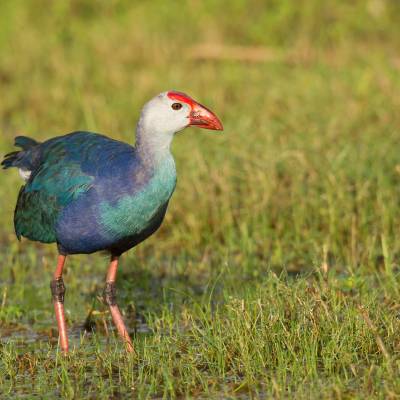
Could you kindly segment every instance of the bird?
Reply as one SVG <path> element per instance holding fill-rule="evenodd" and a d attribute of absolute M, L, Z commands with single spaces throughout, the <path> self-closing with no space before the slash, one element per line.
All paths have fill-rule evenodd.
<path fill-rule="evenodd" d="M 74 254 L 90 254 L 101 251 L 109 254 L 110 258 L 102 300 L 109 308 L 114 324 L 128 352 L 134 352 L 134 346 L 124 322 L 117 301 L 115 282 L 120 256 L 146 239 L 160 227 L 176 185 L 176 167 L 170 148 L 174 134 L 190 126 L 218 131 L 223 131 L 223 124 L 213 112 L 183 92 L 171 90 L 160 93 L 143 106 L 136 128 L 136 140 L 133 146 L 98 133 L 77 131 L 40 142 L 26 136 L 16 136 L 14 145 L 21 149 L 5 155 L 1 164 L 4 170 L 15 166 L 24 182 L 19 192 L 14 214 L 14 227 L 18 241 L 23 237 L 33 241 L 56 244 L 58 252 L 56 267 L 50 283 L 52 298 L 58 327 L 59 345 L 63 353 L 68 353 L 69 345 L 64 310 L 64 299 L 66 290 L 62 275 L 67 257 Z"/>

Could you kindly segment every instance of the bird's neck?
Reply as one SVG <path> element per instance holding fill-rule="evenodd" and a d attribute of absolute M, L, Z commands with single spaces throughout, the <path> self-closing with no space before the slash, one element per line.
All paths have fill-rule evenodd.
<path fill-rule="evenodd" d="M 173 133 L 163 133 L 155 131 L 153 133 L 150 129 L 146 129 L 144 125 L 139 122 L 137 127 L 136 136 L 136 141 L 135 146 L 137 153 L 140 157 L 140 158 L 153 164 L 157 164 L 162 161 L 166 158 L 172 157 L 170 150 L 171 143 L 173 138 Z"/>

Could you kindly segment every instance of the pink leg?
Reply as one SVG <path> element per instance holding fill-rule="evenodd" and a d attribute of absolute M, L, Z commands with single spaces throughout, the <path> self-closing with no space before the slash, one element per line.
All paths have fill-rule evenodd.
<path fill-rule="evenodd" d="M 65 288 L 62 276 L 63 268 L 67 257 L 63 255 L 59 255 L 56 270 L 54 273 L 50 286 L 52 294 L 55 312 L 58 326 L 59 334 L 59 338 L 61 350 L 65 353 L 69 352 L 68 351 L 68 340 L 66 324 L 65 320 L 64 307 L 64 300 Z"/>
<path fill-rule="evenodd" d="M 109 306 L 110 312 L 112 316 L 113 321 L 117 329 L 119 334 L 124 341 L 126 345 L 128 352 L 133 352 L 134 348 L 130 337 L 123 320 L 118 306 L 116 302 L 116 292 L 115 283 L 117 270 L 118 266 L 118 262 L 119 258 L 113 255 L 111 258 L 110 264 L 107 275 L 105 288 L 104 291 L 103 296 L 105 303 Z"/>

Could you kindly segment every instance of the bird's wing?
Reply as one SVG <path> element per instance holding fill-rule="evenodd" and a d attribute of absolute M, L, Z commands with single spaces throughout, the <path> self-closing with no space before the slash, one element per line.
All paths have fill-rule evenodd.
<path fill-rule="evenodd" d="M 14 216 L 15 231 L 18 238 L 22 236 L 32 240 L 48 243 L 56 241 L 55 225 L 60 212 L 69 204 L 90 189 L 102 165 L 102 152 L 111 153 L 107 149 L 118 143 L 123 144 L 103 136 L 86 132 L 78 132 L 48 140 L 23 153 L 19 158 L 21 164 L 32 165 L 31 174 L 27 182 L 20 190 Z"/>
<path fill-rule="evenodd" d="M 20 190 L 15 210 L 14 219 L 15 231 L 18 238 L 23 236 L 33 240 L 49 243 L 56 241 L 55 230 L 55 225 L 60 211 L 73 200 L 79 197 L 79 195 L 87 191 L 90 187 L 93 177 L 83 173 L 80 167 L 79 163 L 74 163 L 62 164 L 62 158 L 52 163 L 45 161 L 35 176 L 26 183 Z"/>

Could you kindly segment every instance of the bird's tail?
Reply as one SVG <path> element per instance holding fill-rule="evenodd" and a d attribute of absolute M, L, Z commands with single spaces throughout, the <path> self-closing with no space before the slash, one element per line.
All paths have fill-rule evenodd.
<path fill-rule="evenodd" d="M 40 143 L 35 140 L 31 138 L 24 136 L 16 136 L 15 139 L 14 145 L 23 149 L 23 150 L 27 150 L 34 146 L 38 145 Z"/>
<path fill-rule="evenodd" d="M 5 155 L 3 160 L 1 163 L 2 167 L 5 169 L 15 166 L 18 166 L 18 161 L 22 158 L 23 152 L 30 149 L 40 143 L 35 140 L 25 136 L 16 136 L 14 146 L 22 148 L 22 151 L 14 151 Z"/>

